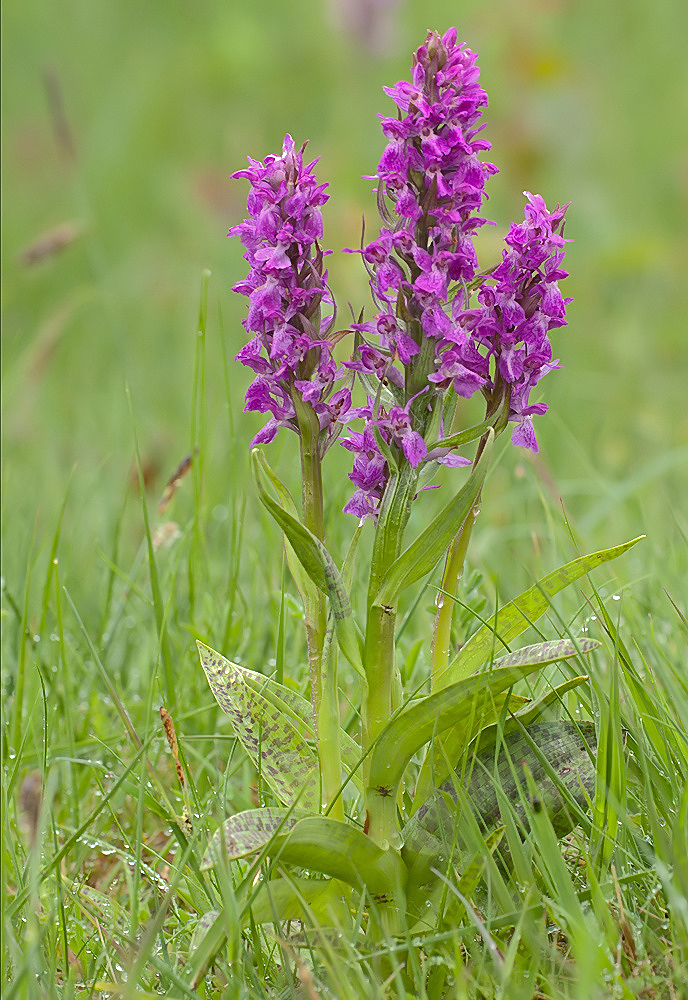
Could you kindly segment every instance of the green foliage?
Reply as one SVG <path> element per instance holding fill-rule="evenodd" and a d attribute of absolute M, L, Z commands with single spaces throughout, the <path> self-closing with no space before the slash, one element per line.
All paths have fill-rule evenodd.
<path fill-rule="evenodd" d="M 479 495 L 487 473 L 494 438 L 492 429 L 488 427 L 485 447 L 467 482 L 431 522 L 398 558 L 387 569 L 374 600 L 375 605 L 385 607 L 396 602 L 401 591 L 430 572 L 446 551 L 457 531 L 471 510 Z"/>
<path fill-rule="evenodd" d="M 387 918 L 380 925 L 398 934 L 408 885 L 412 891 L 411 917 L 417 921 L 420 911 L 419 895 L 435 865 L 454 853 L 454 846 L 442 849 L 437 828 L 445 824 L 444 841 L 454 839 L 448 814 L 441 815 L 442 796 L 450 789 L 425 787 L 423 796 L 416 795 L 417 816 L 407 824 L 398 841 L 376 843 L 345 822 L 271 809 L 256 810 L 231 817 L 209 846 L 202 865 L 223 864 L 264 850 L 284 861 L 365 889 L 376 897 Z M 446 774 L 437 764 L 443 757 L 451 771 L 459 753 L 478 736 L 478 743 L 503 736 L 496 724 L 509 709 L 509 698 L 500 697 L 524 677 L 550 663 L 594 651 L 600 643 L 590 639 L 549 641 L 513 652 L 483 670 L 403 706 L 375 741 L 367 768 L 366 825 L 370 809 L 378 807 L 386 830 L 393 830 L 401 781 L 412 756 L 433 738 L 436 742 L 425 761 L 437 786 Z M 311 747 L 315 736 L 308 702 L 270 679 L 241 668 L 199 643 L 200 658 L 212 690 L 257 770 L 283 805 L 318 812 L 320 797 L 315 798 L 318 757 Z M 491 798 L 475 785 L 469 800 L 484 828 L 496 817 L 498 796 L 507 802 L 518 798 L 518 783 L 506 781 L 515 754 L 539 774 L 539 798 L 561 837 L 585 814 L 582 810 L 594 791 L 590 758 L 597 745 L 592 725 L 546 724 L 525 729 L 522 716 L 512 716 L 519 730 L 506 736 L 506 760 Z M 525 630 L 528 610 L 543 614 L 542 602 L 588 570 L 627 550 L 626 545 L 577 560 L 554 573 L 495 615 L 495 621 L 505 621 L 509 639 Z M 325 576 L 341 579 L 324 547 L 278 504 L 265 503 L 285 531 L 301 563 L 315 583 L 325 589 Z M 338 742 L 348 746 L 349 767 L 343 776 L 343 788 L 355 777 L 361 762 L 354 741 L 342 730 Z M 284 912 L 273 898 L 269 917 L 285 920 L 294 903 L 293 893 L 284 891 Z M 551 695 L 528 705 L 528 722 L 533 723 L 552 701 Z M 603 774 L 597 784 L 597 795 L 606 799 L 609 782 Z M 483 783 L 484 760 L 477 759 L 477 773 Z M 450 728 L 452 740 L 441 743 L 437 738 Z M 570 682 L 555 694 L 561 695 L 576 685 Z M 605 814 L 597 826 L 609 830 Z M 483 478 L 469 501 L 474 502 Z"/>
<path fill-rule="evenodd" d="M 300 564 L 295 581 L 302 595 L 306 590 L 306 585 L 302 578 L 302 569 L 319 589 L 328 596 L 339 644 L 344 654 L 352 665 L 363 675 L 363 667 L 361 657 L 361 638 L 354 625 L 348 593 L 334 561 L 321 541 L 288 510 L 269 496 L 264 479 L 269 469 L 265 458 L 255 449 L 253 453 L 255 479 L 261 501 L 283 530 L 289 545 Z M 274 484 L 276 477 L 272 473 L 270 477 Z"/>

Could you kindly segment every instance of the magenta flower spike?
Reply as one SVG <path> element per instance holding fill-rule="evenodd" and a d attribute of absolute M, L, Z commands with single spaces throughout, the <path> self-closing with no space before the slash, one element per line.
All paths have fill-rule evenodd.
<path fill-rule="evenodd" d="M 530 393 L 545 374 L 556 367 L 548 335 L 554 327 L 564 325 L 566 303 L 558 288 L 565 242 L 562 233 L 566 207 L 549 212 L 541 196 L 527 193 L 525 221 L 511 226 L 501 262 L 494 270 L 480 273 L 474 242 L 475 232 L 487 222 L 480 214 L 486 197 L 485 182 L 498 168 L 480 158 L 491 144 L 481 136 L 487 95 L 480 85 L 476 54 L 456 41 L 455 28 L 442 35 L 432 31 L 413 57 L 412 79 L 384 89 L 397 105 L 397 118 L 382 117 L 382 129 L 388 140 L 376 174 L 378 206 L 383 224 L 379 236 L 361 250 L 378 312 L 372 320 L 353 325 L 361 339 L 354 356 L 346 366 L 371 380 L 381 384 L 397 405 L 369 412 L 368 418 L 414 467 L 437 458 L 437 452 L 419 448 L 432 413 L 449 390 L 465 400 L 480 391 L 486 399 L 488 416 L 501 411 L 515 423 L 512 443 L 537 451 L 532 416 L 546 412 L 546 404 L 530 402 Z M 389 469 L 370 434 L 365 451 L 382 471 L 367 487 L 351 474 L 358 493 L 346 509 L 374 516 Z M 389 420 L 398 409 L 404 412 L 406 434 L 389 435 Z M 468 460 L 446 451 L 439 460 L 452 465 L 469 464 Z M 352 448 L 352 438 L 340 442 Z"/>
<path fill-rule="evenodd" d="M 332 428 L 351 403 L 348 390 L 341 390 L 330 398 L 338 373 L 331 355 L 332 345 L 327 338 L 334 321 L 334 306 L 323 261 L 330 252 L 321 249 L 319 242 L 323 234 L 321 207 L 327 200 L 326 184 L 319 184 L 312 170 L 318 161 L 303 165 L 304 144 L 298 151 L 290 135 L 285 135 L 282 156 L 267 156 L 264 163 L 249 158 L 250 167 L 232 174 L 233 178 L 246 178 L 252 183 L 247 203 L 249 218 L 231 229 L 227 235 L 239 235 L 250 267 L 248 277 L 234 286 L 234 290 L 249 297 L 248 317 L 242 323 L 252 337 L 235 358 L 253 370 L 257 377 L 246 392 L 245 409 L 271 414 L 270 419 L 252 441 L 252 446 L 272 441 L 281 425 L 299 431 L 293 395 L 296 390 L 316 411 L 322 429 Z M 330 315 L 322 319 L 322 306 L 331 307 Z"/>
<path fill-rule="evenodd" d="M 382 129 L 388 141 L 376 174 L 378 205 L 383 222 L 379 236 L 361 250 L 378 312 L 372 321 L 354 326 L 363 339 L 349 367 L 378 379 L 391 393 L 395 402 L 386 413 L 371 413 L 369 418 L 415 468 L 428 458 L 423 434 L 435 406 L 450 384 L 460 396 L 469 397 L 489 383 L 489 364 L 447 313 L 450 287 L 472 282 L 478 269 L 472 235 L 486 221 L 478 214 L 485 198 L 484 184 L 497 167 L 479 158 L 491 144 L 480 137 L 480 119 L 488 97 L 479 85 L 476 57 L 466 46 L 457 46 L 455 28 L 441 37 L 433 31 L 415 54 L 412 79 L 384 89 L 398 107 L 398 118 L 382 117 Z M 367 512 L 373 515 L 381 483 L 377 480 L 368 495 Z M 467 460 L 444 454 L 444 464 L 468 464 Z M 364 508 L 360 495 L 365 488 L 358 483 L 356 510 Z M 443 358 L 451 346 L 452 356 Z"/>

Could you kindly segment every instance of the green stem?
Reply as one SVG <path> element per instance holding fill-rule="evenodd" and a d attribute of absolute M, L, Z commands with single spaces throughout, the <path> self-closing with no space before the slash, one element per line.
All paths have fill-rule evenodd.
<path fill-rule="evenodd" d="M 362 746 L 364 753 L 373 745 L 389 721 L 400 699 L 400 683 L 395 662 L 395 632 L 397 605 L 384 606 L 374 603 L 385 571 L 400 554 L 404 534 L 417 484 L 417 472 L 405 461 L 398 472 L 390 478 L 381 504 L 371 562 L 364 657 L 366 681 L 362 707 Z M 382 847 L 400 847 L 400 835 L 397 817 L 395 797 L 387 795 L 385 789 L 366 789 L 366 818 L 368 835 Z M 364 780 L 367 784 L 369 758 L 364 765 Z"/>
<path fill-rule="evenodd" d="M 481 497 L 479 493 L 470 511 L 458 531 L 447 554 L 441 585 L 436 601 L 437 610 L 434 623 L 431 656 L 431 690 L 435 690 L 439 678 L 447 668 L 449 661 L 451 634 L 451 626 L 456 594 L 462 574 L 474 524 L 479 512 Z M 508 419 L 510 393 L 500 383 L 488 401 L 486 419 L 490 419 L 501 408 L 501 413 L 494 426 L 496 436 L 503 430 Z M 474 469 L 483 452 L 487 438 L 484 434 L 478 445 L 473 463 Z"/>
<path fill-rule="evenodd" d="M 456 535 L 447 554 L 440 590 L 436 599 L 437 610 L 434 623 L 431 659 L 431 690 L 435 690 L 438 679 L 449 664 L 452 619 L 454 607 L 454 599 L 462 573 L 474 523 L 479 512 L 480 494 Z"/>
<path fill-rule="evenodd" d="M 336 644 L 327 641 L 327 611 L 325 594 L 313 587 L 312 593 L 304 595 L 304 615 L 307 637 L 311 686 L 311 695 L 321 772 L 324 804 L 335 801 L 332 817 L 343 819 L 343 804 L 339 793 L 342 780 L 340 726 L 336 661 L 337 653 Z M 300 431 L 302 482 L 302 519 L 305 526 L 324 542 L 324 507 L 322 473 L 322 459 L 319 446 L 320 429 L 317 415 L 311 406 L 303 400 L 295 388 L 292 395 Z"/>
<path fill-rule="evenodd" d="M 295 388 L 292 395 L 300 430 L 300 450 L 302 477 L 302 522 L 321 542 L 324 538 L 324 512 L 321 459 L 319 452 L 319 428 L 318 419 L 310 404 L 304 402 Z M 314 590 L 311 597 L 304 596 L 304 613 L 308 647 L 311 685 L 311 697 L 316 728 L 319 716 L 322 693 L 322 656 L 326 630 L 326 608 L 325 597 L 320 590 Z"/>
<path fill-rule="evenodd" d="M 328 814 L 331 818 L 345 820 L 343 800 L 340 792 L 342 781 L 341 748 L 341 729 L 339 709 L 339 699 L 337 663 L 338 649 L 333 633 L 334 627 L 332 622 L 327 634 L 322 660 L 322 695 L 318 720 L 318 749 L 322 779 L 324 805 L 333 804 Z"/>

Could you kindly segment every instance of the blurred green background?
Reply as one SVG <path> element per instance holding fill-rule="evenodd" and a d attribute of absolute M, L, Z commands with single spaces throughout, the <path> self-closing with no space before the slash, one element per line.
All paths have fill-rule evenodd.
<path fill-rule="evenodd" d="M 541 386 L 551 413 L 537 423 L 541 450 L 531 475 L 528 456 L 508 448 L 486 496 L 479 553 L 492 565 L 504 564 L 504 551 L 489 551 L 493 539 L 517 541 L 518 561 L 537 549 L 541 492 L 562 497 L 585 544 L 598 547 L 644 532 L 667 583 L 684 572 L 688 454 L 687 220 L 688 184 L 688 80 L 678 1 L 516 0 L 382 3 L 263 0 L 261 4 L 214 0 L 61 0 L 55 4 L 10 0 L 4 5 L 2 346 L 3 354 L 3 561 L 6 586 L 18 599 L 27 563 L 47 550 L 67 491 L 61 548 L 64 574 L 75 574 L 86 603 L 95 560 L 124 504 L 124 540 L 134 548 L 143 530 L 132 477 L 134 440 L 126 386 L 153 499 L 188 449 L 192 374 L 202 268 L 210 268 L 207 403 L 211 430 L 206 465 L 207 502 L 218 505 L 231 488 L 230 434 L 222 369 L 222 337 L 230 358 L 242 344 L 244 301 L 230 291 L 245 270 L 238 241 L 226 241 L 225 231 L 243 217 L 247 184 L 228 179 L 246 160 L 279 151 L 285 131 L 309 146 L 332 196 L 325 217 L 331 279 L 343 321 L 369 299 L 359 259 L 337 251 L 359 244 L 362 213 L 371 233 L 377 225 L 371 181 L 384 144 L 376 115 L 392 109 L 381 88 L 409 75 L 410 55 L 431 28 L 458 27 L 459 37 L 480 54 L 483 84 L 490 95 L 487 132 L 501 173 L 491 181 L 488 215 L 498 223 L 482 239 L 486 256 L 495 251 L 510 221 L 522 217 L 524 189 L 542 193 L 549 205 L 568 201 L 570 326 L 555 333 L 555 349 L 565 366 Z M 261 423 L 255 415 L 240 419 L 248 373 L 231 367 L 233 413 L 240 450 Z M 271 460 L 293 456 L 293 440 L 275 445 Z M 69 244 L 41 256 L 40 238 Z M 347 470 L 344 453 L 331 466 Z M 335 483 L 343 502 L 348 483 Z"/>

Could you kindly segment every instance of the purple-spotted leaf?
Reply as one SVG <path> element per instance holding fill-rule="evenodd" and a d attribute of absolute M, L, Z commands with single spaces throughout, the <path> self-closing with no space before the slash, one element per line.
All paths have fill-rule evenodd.
<path fill-rule="evenodd" d="M 487 833 L 500 825 L 505 802 L 521 822 L 532 806 L 524 774 L 530 773 L 538 786 L 538 807 L 547 813 L 557 836 L 561 838 L 573 829 L 587 810 L 595 788 L 595 764 L 592 758 L 597 748 L 594 723 L 555 722 L 534 724 L 525 732 L 521 730 L 505 734 L 498 753 L 492 748 L 476 753 L 447 780 L 432 793 L 403 829 L 405 863 L 413 871 L 415 884 L 421 885 L 430 879 L 430 870 L 438 858 L 446 859 L 452 844 L 456 844 L 456 820 L 463 806 L 469 802 L 481 829 Z"/>
<path fill-rule="evenodd" d="M 544 577 L 531 588 L 503 607 L 470 638 L 439 678 L 439 682 L 442 686 L 454 683 L 468 676 L 481 667 L 494 651 L 506 646 L 544 614 L 554 596 L 567 586 L 600 565 L 623 554 L 644 536 L 639 537 L 621 545 L 596 552 L 573 560 Z"/>
<path fill-rule="evenodd" d="M 309 741 L 315 741 L 312 704 L 295 691 L 267 676 L 235 665 L 237 670 L 241 671 L 247 685 L 254 691 L 259 693 L 277 709 L 289 717 L 304 738 Z M 340 728 L 341 757 L 346 771 L 346 775 L 358 790 L 362 792 L 362 780 L 359 772 L 360 768 L 361 750 L 359 744 L 344 730 Z"/>
<path fill-rule="evenodd" d="M 232 670 L 242 678 L 247 686 L 253 693 L 262 697 L 289 720 L 304 740 L 310 743 L 315 743 L 312 703 L 291 688 L 277 682 L 272 678 L 228 661 L 231 665 Z M 341 756 L 346 772 L 343 778 L 347 777 L 360 792 L 362 788 L 360 769 L 361 750 L 359 745 L 345 730 L 340 730 Z"/>
<path fill-rule="evenodd" d="M 480 712 L 469 719 L 470 729 L 458 724 L 435 740 L 423 763 L 416 786 L 413 809 L 417 809 L 433 788 L 443 782 L 451 770 L 450 763 L 458 758 L 462 750 L 479 731 L 492 729 L 502 713 L 504 698 L 485 699 Z M 586 654 L 599 647 L 600 643 L 595 640 L 581 640 L 574 642 L 568 639 L 559 639 L 531 645 L 512 652 L 494 662 L 493 669 L 531 664 L 541 666 L 581 654 Z M 521 720 L 524 724 L 535 721 L 540 713 L 540 702 L 534 709 L 534 702 L 520 707 L 514 703 L 509 706 L 514 715 L 523 711 L 529 713 Z M 542 711 L 556 696 L 556 692 L 548 692 Z"/>
<path fill-rule="evenodd" d="M 279 800 L 285 805 L 298 804 L 303 810 L 318 812 L 320 808 L 320 789 L 318 757 L 314 749 L 302 736 L 303 726 L 299 721 L 276 706 L 261 692 L 248 684 L 240 667 L 199 642 L 198 646 L 202 665 L 212 691 L 220 706 L 230 718 L 236 735 L 266 782 Z"/>
<path fill-rule="evenodd" d="M 262 851 L 278 833 L 288 832 L 304 814 L 281 808 L 257 808 L 238 813 L 228 818 L 209 844 L 201 863 L 201 869 L 206 870 L 226 860 L 235 860 Z"/>

